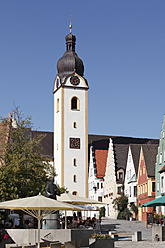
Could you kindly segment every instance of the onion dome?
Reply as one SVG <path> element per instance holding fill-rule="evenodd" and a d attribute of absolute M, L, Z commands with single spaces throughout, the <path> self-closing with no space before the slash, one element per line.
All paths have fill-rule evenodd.
<path fill-rule="evenodd" d="M 71 30 L 69 34 L 65 37 L 66 43 L 66 51 L 63 56 L 64 57 L 60 58 L 57 64 L 57 68 L 58 74 L 63 84 L 65 77 L 71 74 L 76 72 L 78 75 L 83 76 L 84 72 L 84 68 L 83 61 L 80 59 L 75 51 L 76 37 L 76 36 L 71 33 Z"/>

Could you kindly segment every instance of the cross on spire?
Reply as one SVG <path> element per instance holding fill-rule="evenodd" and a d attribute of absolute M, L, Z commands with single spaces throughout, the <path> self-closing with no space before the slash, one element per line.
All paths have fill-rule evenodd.
<path fill-rule="evenodd" d="M 70 17 L 70 26 L 69 24 L 70 31 L 70 35 L 72 33 L 72 29 L 71 20 L 71 14 Z"/>

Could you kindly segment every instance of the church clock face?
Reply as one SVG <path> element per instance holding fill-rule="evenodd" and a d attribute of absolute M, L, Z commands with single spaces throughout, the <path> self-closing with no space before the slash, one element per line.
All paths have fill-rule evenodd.
<path fill-rule="evenodd" d="M 76 86 L 79 85 L 80 81 L 80 79 L 76 76 L 72 76 L 70 79 L 71 84 Z"/>
<path fill-rule="evenodd" d="M 70 148 L 73 149 L 80 149 L 80 138 L 70 138 Z"/>

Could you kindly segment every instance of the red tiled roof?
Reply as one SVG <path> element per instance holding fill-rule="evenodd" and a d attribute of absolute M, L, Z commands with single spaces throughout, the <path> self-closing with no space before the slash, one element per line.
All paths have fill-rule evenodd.
<path fill-rule="evenodd" d="M 97 173 L 97 177 L 104 177 L 105 175 L 106 166 L 107 158 L 108 150 L 95 150 L 96 167 Z"/>

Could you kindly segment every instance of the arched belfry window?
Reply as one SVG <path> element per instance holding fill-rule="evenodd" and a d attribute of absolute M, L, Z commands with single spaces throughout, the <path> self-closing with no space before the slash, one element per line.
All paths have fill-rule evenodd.
<path fill-rule="evenodd" d="M 77 97 L 73 97 L 71 100 L 71 110 L 80 110 L 80 102 L 78 98 Z"/>

